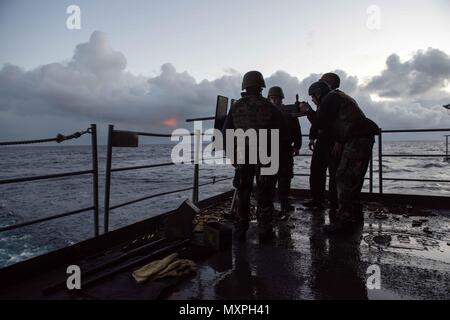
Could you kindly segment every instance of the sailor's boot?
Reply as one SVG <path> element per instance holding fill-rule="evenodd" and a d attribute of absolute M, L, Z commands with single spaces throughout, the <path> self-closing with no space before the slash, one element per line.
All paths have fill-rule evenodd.
<path fill-rule="evenodd" d="M 270 240 L 274 238 L 275 234 L 273 228 L 273 227 L 270 223 L 269 225 L 259 226 L 258 227 L 258 235 L 259 239 L 261 242 L 265 242 Z"/>
<path fill-rule="evenodd" d="M 273 215 L 272 206 L 268 205 L 270 206 L 264 207 L 258 207 L 257 211 L 258 225 L 258 232 L 259 240 L 262 241 L 266 241 L 274 237 L 273 225 L 272 220 L 273 222 L 272 215 Z"/>
<path fill-rule="evenodd" d="M 330 224 L 323 227 L 323 231 L 331 235 L 336 234 L 348 234 L 352 232 L 354 225 L 353 220 L 352 213 L 347 210 L 341 208 L 336 214 L 336 215 L 332 222 L 332 215 L 330 215 Z M 330 209 L 330 214 L 334 213 Z"/>
<path fill-rule="evenodd" d="M 364 217 L 363 206 L 359 203 L 353 205 L 352 210 L 353 220 L 356 226 L 363 226 L 364 224 Z"/>
<path fill-rule="evenodd" d="M 292 212 L 290 211 L 295 211 L 295 207 L 290 204 L 289 201 L 285 201 L 281 203 L 281 210 L 283 213 Z"/>
<path fill-rule="evenodd" d="M 234 231 L 234 238 L 239 241 L 244 241 L 246 240 L 247 228 L 241 227 L 243 226 L 237 226 L 236 224 Z"/>

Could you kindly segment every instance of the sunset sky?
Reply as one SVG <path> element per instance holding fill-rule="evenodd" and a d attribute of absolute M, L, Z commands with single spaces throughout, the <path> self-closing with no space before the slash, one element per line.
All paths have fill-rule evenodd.
<path fill-rule="evenodd" d="M 450 126 L 450 117 L 441 105 L 450 103 L 450 42 L 447 37 L 450 26 L 450 2 L 446 0 L 422 1 L 303 1 L 295 0 L 273 1 L 217 1 L 195 0 L 167 1 L 48 1 L 0 0 L 0 134 L 1 140 L 37 135 L 42 136 L 84 127 L 93 122 L 103 126 L 113 123 L 124 128 L 170 132 L 176 126 L 184 126 L 186 117 L 212 115 L 217 94 L 239 98 L 241 75 L 249 70 L 258 69 L 265 75 L 268 85 L 280 85 L 285 89 L 288 103 L 292 102 L 296 93 L 307 100 L 306 88 L 324 72 L 337 71 L 342 77 L 344 90 L 355 97 L 365 112 L 384 128 L 427 127 Z M 71 30 L 66 27 L 67 7 L 74 4 L 81 9 L 81 30 Z M 309 127 L 303 119 L 302 126 Z"/>

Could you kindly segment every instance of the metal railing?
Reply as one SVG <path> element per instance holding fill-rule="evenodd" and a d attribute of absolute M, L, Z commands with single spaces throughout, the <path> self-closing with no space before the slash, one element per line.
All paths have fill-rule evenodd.
<path fill-rule="evenodd" d="M 42 143 L 55 142 L 60 143 L 72 139 L 76 139 L 85 134 L 91 134 L 91 140 L 92 164 L 92 169 L 88 170 L 65 172 L 53 174 L 15 178 L 5 179 L 0 180 L 0 185 L 26 182 L 70 177 L 89 174 L 92 174 L 92 182 L 93 202 L 93 206 L 78 209 L 63 213 L 53 215 L 16 224 L 0 227 L 0 232 L 5 232 L 40 223 L 65 217 L 71 216 L 90 211 L 94 211 L 94 235 L 99 236 L 99 209 L 98 186 L 98 161 L 97 138 L 97 129 L 95 124 L 92 124 L 87 130 L 75 133 L 67 136 L 59 134 L 54 138 L 34 140 L 15 141 L 5 142 L 0 142 L 0 146 L 24 145 Z"/>
<path fill-rule="evenodd" d="M 192 202 L 198 203 L 199 188 L 205 186 L 228 180 L 233 177 L 217 179 L 213 176 L 213 181 L 200 184 L 199 163 L 195 160 L 188 163 L 194 164 L 193 185 L 189 187 L 152 194 L 118 204 L 110 205 L 111 191 L 111 180 L 113 172 L 122 172 L 126 171 L 157 168 L 176 165 L 175 163 L 171 162 L 125 167 L 112 168 L 113 147 L 138 147 L 138 136 L 155 137 L 172 137 L 171 134 L 152 133 L 131 131 L 115 130 L 113 125 L 109 125 L 106 161 L 105 184 L 104 213 L 104 233 L 108 232 L 109 226 L 110 211 L 119 208 L 153 198 L 192 190 Z M 78 214 L 92 210 L 94 211 L 94 230 L 95 236 L 99 236 L 99 209 L 98 186 L 98 167 L 97 132 L 96 125 L 92 124 L 88 130 L 68 136 L 59 135 L 55 138 L 36 140 L 5 142 L 0 142 L 0 145 L 11 145 L 50 142 L 60 142 L 70 139 L 77 138 L 86 133 L 91 134 L 92 170 L 67 172 L 38 176 L 24 177 L 0 180 L 0 184 L 16 183 L 92 174 L 93 206 L 88 207 L 8 226 L 0 227 L 0 232 L 8 231 L 47 221 Z M 450 180 L 383 177 L 383 159 L 387 157 L 448 157 L 448 147 L 445 155 L 437 154 L 383 154 L 383 134 L 433 132 L 450 132 L 450 129 L 420 129 L 398 130 L 380 130 L 378 137 L 378 175 L 379 193 L 383 194 L 383 181 L 390 181 L 450 183 Z M 374 158 L 372 153 L 368 171 L 369 177 L 364 179 L 369 180 L 369 192 L 373 194 L 374 180 Z M 294 176 L 309 176 L 309 174 L 298 173 Z M 311 154 L 301 154 L 301 156 L 311 156 Z M 196 136 L 196 133 L 189 133 L 190 136 Z"/>
<path fill-rule="evenodd" d="M 450 135 L 444 135 L 445 139 L 445 146 L 446 152 L 444 160 L 448 162 L 450 161 L 449 148 L 449 139 Z"/>
<path fill-rule="evenodd" d="M 171 162 L 146 165 L 114 168 L 112 166 L 113 147 L 138 147 L 138 137 L 141 136 L 162 138 L 160 137 L 185 136 L 183 135 L 177 135 L 154 133 L 131 131 L 115 130 L 113 125 L 109 125 L 108 136 L 105 181 L 104 215 L 104 232 L 107 233 L 109 231 L 110 211 L 119 208 L 146 200 L 158 197 L 193 190 L 192 199 L 194 203 L 198 203 L 199 188 L 207 185 L 211 185 L 223 181 L 229 180 L 233 177 L 229 177 L 218 179 L 211 177 L 213 181 L 200 184 L 199 181 L 199 166 L 198 161 L 190 162 L 189 163 L 194 165 L 193 182 L 193 186 L 149 195 L 110 206 L 111 190 L 111 183 L 112 173 L 115 172 L 145 169 L 149 169 L 176 165 L 176 163 Z M 195 136 L 195 133 L 190 133 L 189 136 Z"/>
<path fill-rule="evenodd" d="M 413 133 L 445 132 L 450 132 L 450 128 L 444 128 L 442 129 L 418 129 L 396 130 L 380 130 L 378 137 L 378 159 L 379 189 L 379 193 L 382 194 L 383 192 L 383 181 L 397 181 L 420 182 L 448 183 L 450 183 L 450 180 L 424 179 L 397 178 L 393 178 L 391 177 L 387 178 L 383 177 L 383 172 L 382 168 L 383 162 L 383 158 L 388 157 L 400 157 L 415 158 L 438 157 L 445 157 L 445 155 L 437 154 L 432 155 L 422 154 L 391 154 L 383 155 L 382 144 L 383 134 Z"/>
<path fill-rule="evenodd" d="M 134 135 L 136 139 L 131 139 L 136 141 L 132 142 L 133 146 L 137 147 L 137 138 L 139 136 L 164 137 L 171 137 L 171 134 L 164 134 L 126 131 L 115 130 L 111 124 L 109 128 L 108 140 L 107 159 L 105 185 L 105 232 L 108 232 L 110 210 L 155 197 L 193 189 L 192 199 L 195 204 L 198 200 L 198 195 L 199 189 L 202 185 L 199 184 L 199 166 L 198 162 L 194 161 L 194 166 L 193 187 L 170 191 L 144 197 L 110 207 L 110 195 L 111 173 L 117 171 L 133 170 L 173 165 L 173 163 L 165 163 L 153 165 L 111 169 L 112 153 L 112 148 L 114 144 L 114 135 Z M 383 134 L 398 133 L 437 132 L 449 132 L 450 129 L 419 129 L 397 130 L 380 130 L 378 137 L 378 185 L 379 193 L 383 195 L 383 181 L 396 181 L 450 183 L 448 180 L 426 179 L 397 178 L 389 177 L 383 177 L 383 157 L 438 157 L 442 155 L 404 154 L 383 154 Z M 226 111 L 228 108 L 228 98 L 218 96 L 216 108 L 216 116 L 191 119 L 186 119 L 187 122 L 211 120 L 215 120 L 215 128 L 221 128 L 219 119 L 224 120 L 221 117 L 226 115 Z M 370 160 L 368 173 L 369 177 L 364 179 L 369 181 L 369 192 L 373 194 L 374 184 L 374 157 L 372 152 Z M 123 137 L 126 145 L 130 141 L 129 137 Z M 295 174 L 295 176 L 309 176 L 309 174 Z M 192 136 L 195 133 L 188 133 Z M 448 146 L 446 152 L 448 155 Z M 230 104 L 233 105 L 233 100 Z M 219 115 L 218 119 L 215 118 Z M 305 156 L 311 156 L 310 154 Z"/>
<path fill-rule="evenodd" d="M 447 183 L 450 183 L 450 180 L 438 179 L 421 179 L 405 178 L 383 177 L 383 159 L 388 157 L 397 158 L 443 158 L 449 160 L 448 142 L 450 135 L 445 135 L 446 141 L 446 154 L 383 154 L 383 134 L 413 133 L 447 132 L 450 132 L 450 128 L 443 128 L 441 129 L 415 129 L 393 130 L 384 130 L 380 129 L 378 136 L 377 146 L 378 170 L 378 189 L 380 194 L 383 194 L 383 181 L 394 181 L 417 182 Z M 373 193 L 374 180 L 373 176 L 374 172 L 373 165 L 373 153 L 372 153 L 369 165 L 369 171 L 368 169 L 369 178 L 365 177 L 365 180 L 369 180 L 369 192 Z M 309 177 L 311 174 L 294 174 L 294 176 L 304 176 Z M 299 156 L 313 156 L 310 154 L 302 154 Z M 308 137 L 308 135 L 301 135 L 304 137 Z"/>

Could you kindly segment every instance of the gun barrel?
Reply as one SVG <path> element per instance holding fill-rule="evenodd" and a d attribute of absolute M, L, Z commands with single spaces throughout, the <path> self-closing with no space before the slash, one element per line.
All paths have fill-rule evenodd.
<path fill-rule="evenodd" d="M 301 118 L 299 117 L 304 117 L 307 115 L 303 113 L 290 113 L 291 116 L 294 117 Z"/>
<path fill-rule="evenodd" d="M 208 120 L 215 120 L 215 117 L 213 116 L 208 116 L 210 117 L 193 118 L 184 120 L 187 122 L 201 121 Z"/>

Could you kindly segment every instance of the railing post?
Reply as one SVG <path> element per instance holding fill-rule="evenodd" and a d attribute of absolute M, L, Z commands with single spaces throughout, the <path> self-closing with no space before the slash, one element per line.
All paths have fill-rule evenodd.
<path fill-rule="evenodd" d="M 93 181 L 93 198 L 94 204 L 93 202 L 94 208 L 94 231 L 95 237 L 99 236 L 99 201 L 98 178 L 98 158 L 97 131 L 96 124 L 91 124 L 91 137 L 92 159 Z"/>
<path fill-rule="evenodd" d="M 196 130 L 194 134 L 195 138 L 194 145 L 194 170 L 193 189 L 192 202 L 194 203 L 198 203 L 199 182 L 199 162 L 200 142 L 200 130 Z"/>
<path fill-rule="evenodd" d="M 109 124 L 108 135 L 107 154 L 106 163 L 105 184 L 105 188 L 104 211 L 104 233 L 107 233 L 109 228 L 109 222 L 110 200 L 110 194 L 111 178 L 112 156 L 112 137 L 114 130 L 114 126 Z"/>
<path fill-rule="evenodd" d="M 447 134 L 446 137 L 446 159 L 444 160 L 449 161 L 448 146 L 448 140 L 449 136 Z"/>
<path fill-rule="evenodd" d="M 369 192 L 372 193 L 373 193 L 373 150 L 371 153 L 370 163 L 369 180 Z"/>
<path fill-rule="evenodd" d="M 383 176 L 382 157 L 382 129 L 380 128 L 378 139 L 378 163 L 379 169 L 378 167 L 379 173 L 379 193 L 382 194 L 383 192 Z"/>

